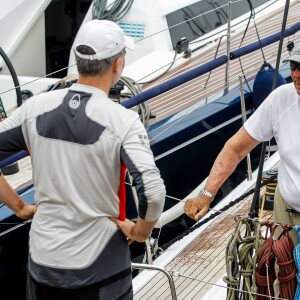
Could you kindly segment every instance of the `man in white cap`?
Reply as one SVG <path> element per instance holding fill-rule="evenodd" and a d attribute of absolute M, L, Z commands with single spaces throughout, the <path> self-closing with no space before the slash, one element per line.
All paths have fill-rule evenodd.
<path fill-rule="evenodd" d="M 300 224 L 300 187 L 299 183 L 300 171 L 300 59 L 300 47 L 293 50 L 290 56 L 286 59 L 290 64 L 292 83 L 286 84 L 279 87 L 272 92 L 246 122 L 242 128 L 231 138 L 227 142 L 219 154 L 212 168 L 207 182 L 204 188 L 200 193 L 198 197 L 187 200 L 185 204 L 185 213 L 193 219 L 198 220 L 206 214 L 213 199 L 221 186 L 234 170 L 240 161 L 256 146 L 263 141 L 269 141 L 273 136 L 277 143 L 281 161 L 278 174 L 278 185 L 275 193 L 274 210 L 274 221 L 292 225 Z M 296 245 L 297 239 L 296 232 L 292 231 L 289 233 Z"/>
<path fill-rule="evenodd" d="M 119 80 L 125 64 L 125 48 L 133 49 L 134 41 L 125 35 L 122 29 L 114 22 L 103 20 L 93 20 L 83 25 L 75 39 L 75 54 L 79 77 L 78 81 L 69 88 L 37 95 L 28 100 L 10 117 L 0 124 L 0 160 L 22 149 L 28 149 L 31 154 L 37 211 L 33 219 L 30 232 L 27 290 L 27 300 L 65 299 L 91 300 L 106 299 L 132 299 L 132 283 L 130 254 L 128 244 L 132 241 L 144 242 L 151 232 L 163 209 L 165 194 L 165 187 L 155 163 L 149 144 L 145 140 L 146 132 L 137 113 L 111 101 L 108 97 L 109 89 Z M 124 164 L 133 178 L 139 199 L 138 218 L 136 224 L 124 218 L 124 199 L 119 197 L 124 178 Z"/>

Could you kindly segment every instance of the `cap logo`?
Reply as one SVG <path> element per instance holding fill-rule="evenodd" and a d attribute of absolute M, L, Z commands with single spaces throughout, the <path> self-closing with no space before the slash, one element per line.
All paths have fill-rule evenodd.
<path fill-rule="evenodd" d="M 77 109 L 80 105 L 80 96 L 79 94 L 75 94 L 71 99 L 69 102 L 69 107 L 72 109 Z"/>

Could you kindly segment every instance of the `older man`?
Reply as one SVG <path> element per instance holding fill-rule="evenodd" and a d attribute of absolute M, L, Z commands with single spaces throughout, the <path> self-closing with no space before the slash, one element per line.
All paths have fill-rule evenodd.
<path fill-rule="evenodd" d="M 246 122 L 242 128 L 230 139 L 227 142 L 215 161 L 204 189 L 200 193 L 198 197 L 186 201 L 185 206 L 185 213 L 193 219 L 198 220 L 206 214 L 213 199 L 221 186 L 234 170 L 240 161 L 257 145 L 263 141 L 268 141 L 274 136 L 278 144 L 281 161 L 278 176 L 278 185 L 275 195 L 274 220 L 293 225 L 300 224 L 300 187 L 299 183 L 300 171 L 300 59 L 300 47 L 293 49 L 290 57 L 285 61 L 289 61 L 293 83 L 287 84 L 279 87 L 273 91 Z M 295 232 L 290 232 L 295 244 L 297 239 Z"/>

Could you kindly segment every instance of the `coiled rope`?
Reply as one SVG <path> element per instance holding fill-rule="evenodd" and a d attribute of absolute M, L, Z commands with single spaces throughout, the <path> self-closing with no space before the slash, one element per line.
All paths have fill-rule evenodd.
<path fill-rule="evenodd" d="M 276 278 L 275 267 L 275 258 L 279 267 L 278 279 L 279 283 L 279 297 L 291 300 L 294 299 L 296 288 L 296 269 L 293 257 L 293 251 L 294 247 L 293 242 L 288 233 L 293 227 L 279 223 L 283 230 L 277 240 L 273 239 L 275 231 L 279 224 L 274 225 L 268 222 L 267 226 L 271 233 L 267 239 L 268 229 L 267 231 L 265 240 L 258 257 L 258 261 L 256 274 L 257 282 L 257 292 L 265 295 L 274 296 L 274 289 L 273 284 Z M 258 298 L 258 300 L 262 300 L 266 298 Z"/>
<path fill-rule="evenodd" d="M 273 232 L 271 230 L 273 223 L 266 223 L 267 228 L 266 232 L 266 236 L 259 254 L 258 257 L 258 261 L 256 269 L 256 277 L 257 293 L 264 295 L 268 295 L 272 297 L 274 296 L 274 289 L 273 284 L 276 279 L 275 268 L 275 255 L 272 249 L 273 238 L 272 234 L 268 237 L 269 232 Z M 257 300 L 264 300 L 266 297 L 258 297 Z"/>
<path fill-rule="evenodd" d="M 94 0 L 93 8 L 92 11 L 93 19 L 100 19 L 98 20 L 104 19 L 114 21 L 116 22 L 124 17 L 131 7 L 133 3 L 133 0 L 115 0 L 110 4 L 107 7 L 107 0 Z"/>
<path fill-rule="evenodd" d="M 238 288 L 246 293 L 243 299 L 254 299 L 253 294 L 256 294 L 256 289 L 255 268 L 257 260 L 257 256 L 262 246 L 264 238 L 261 234 L 261 224 L 257 218 L 249 221 L 249 217 L 243 217 L 239 216 L 235 217 L 236 227 L 234 232 L 226 247 L 226 270 L 227 276 L 223 276 L 223 281 L 227 283 L 228 292 L 226 299 L 229 300 L 239 299 L 240 292 L 236 289 Z"/>

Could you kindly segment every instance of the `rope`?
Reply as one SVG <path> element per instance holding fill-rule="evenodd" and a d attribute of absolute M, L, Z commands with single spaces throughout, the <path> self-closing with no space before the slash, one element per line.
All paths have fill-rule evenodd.
<path fill-rule="evenodd" d="M 247 298 L 247 293 L 249 296 L 259 296 L 264 297 L 264 300 L 265 300 L 266 295 L 261 294 L 254 292 L 248 293 L 250 292 L 244 291 L 239 289 L 226 287 L 219 284 L 213 283 L 207 281 L 201 280 L 197 278 L 190 276 L 189 276 L 182 274 L 179 272 L 171 270 L 167 270 L 168 272 L 172 274 L 172 276 L 182 277 L 188 279 L 194 280 L 202 283 L 211 285 L 226 289 L 235 291 L 239 293 L 243 293 L 244 294 L 244 298 L 242 299 L 251 299 L 249 298 Z M 270 299 L 282 300 L 286 300 L 288 299 L 277 297 L 271 296 Z M 253 297 L 251 298 L 253 299 L 254 299 Z M 257 299 L 259 298 L 254 298 Z"/>
<path fill-rule="evenodd" d="M 268 228 L 266 232 L 266 237 L 258 257 L 258 262 L 256 270 L 257 286 L 257 292 L 263 294 L 267 294 L 270 296 L 274 296 L 274 288 L 273 284 L 276 278 L 275 267 L 275 259 L 279 267 L 278 279 L 279 283 L 279 296 L 290 300 L 294 299 L 296 288 L 296 271 L 293 256 L 293 243 L 288 233 L 293 227 L 279 223 L 283 230 L 277 240 L 273 240 L 274 233 L 278 225 L 277 223 L 274 227 L 272 222 L 265 224 Z M 268 232 L 272 232 L 267 239 Z M 256 298 L 262 300 L 266 298 Z"/>
<path fill-rule="evenodd" d="M 93 19 L 105 19 L 113 21 L 117 21 L 123 18 L 129 10 L 133 4 L 133 0 L 114 0 L 111 4 L 107 6 L 107 0 L 95 0 L 94 2 L 92 11 Z"/>
<path fill-rule="evenodd" d="M 263 193 L 260 211 L 259 219 L 262 219 L 262 214 L 264 210 L 273 210 L 273 207 L 275 192 L 277 185 L 277 176 L 274 175 L 278 173 L 278 172 L 274 170 L 273 171 L 272 179 L 271 181 L 269 180 L 265 187 L 264 193 Z M 264 175 L 263 173 L 262 180 L 263 182 L 269 179 L 268 174 L 268 172 L 267 171 Z M 272 205 L 272 207 L 267 207 L 269 206 L 265 204 L 267 200 L 267 204 L 271 203 Z"/>
<path fill-rule="evenodd" d="M 120 82 L 125 85 L 128 89 L 130 93 L 122 93 L 118 99 L 119 103 L 126 100 L 131 97 L 136 95 L 142 92 L 142 90 L 140 86 L 137 82 L 130 78 L 125 76 L 120 77 Z M 136 106 L 136 110 L 140 116 L 141 122 L 145 125 L 143 126 L 147 127 L 148 122 L 152 115 L 147 102 L 143 102 Z"/>
<path fill-rule="evenodd" d="M 256 271 L 256 278 L 257 292 L 264 295 L 269 295 L 269 297 L 274 297 L 274 289 L 273 284 L 276 278 L 275 269 L 274 264 L 275 266 L 275 255 L 273 251 L 272 252 L 273 236 L 272 234 L 267 238 L 268 233 L 271 229 L 272 223 L 266 223 L 267 228 L 266 233 L 266 237 L 264 241 L 261 249 L 259 253 L 257 262 Z M 265 300 L 265 297 L 260 297 L 256 300 Z"/>
<path fill-rule="evenodd" d="M 291 226 L 287 225 L 281 225 L 284 230 L 278 240 L 273 240 L 273 249 L 279 268 L 278 279 L 280 288 L 280 292 L 279 296 L 285 298 L 292 300 L 294 299 L 296 288 L 296 270 L 293 255 L 294 244 L 288 233 L 292 228 Z"/>
<path fill-rule="evenodd" d="M 257 255 L 263 243 L 263 238 L 260 233 L 261 229 L 261 224 L 257 218 L 252 220 L 247 217 L 239 217 L 241 216 L 235 218 L 236 226 L 235 230 L 230 240 L 227 245 L 225 257 L 226 257 L 226 272 L 227 276 L 223 277 L 223 281 L 227 283 L 227 287 L 229 288 L 226 299 L 229 300 L 239 299 L 239 293 L 233 289 L 240 286 L 240 290 L 249 293 L 243 298 L 253 300 L 252 294 L 256 292 L 256 285 L 255 268 L 257 259 Z M 244 237 L 242 237 L 242 232 L 246 231 Z"/>

